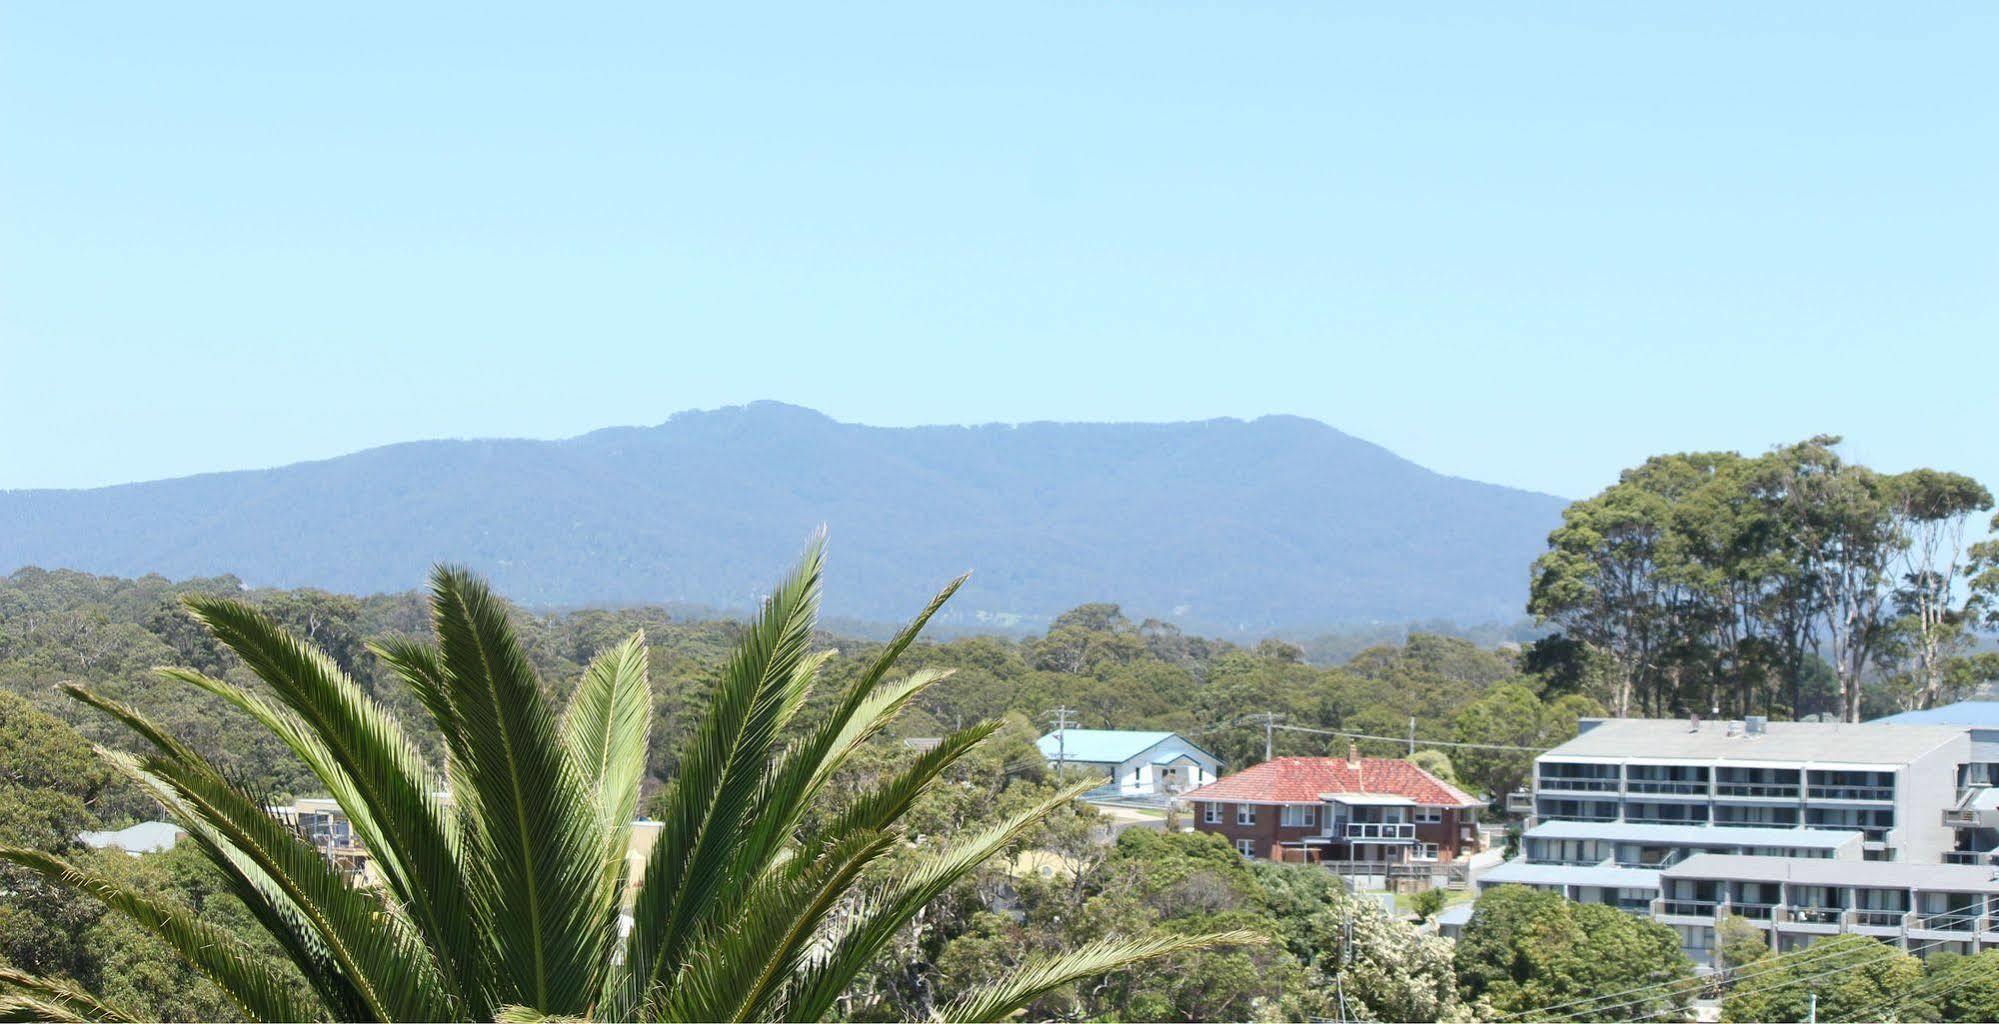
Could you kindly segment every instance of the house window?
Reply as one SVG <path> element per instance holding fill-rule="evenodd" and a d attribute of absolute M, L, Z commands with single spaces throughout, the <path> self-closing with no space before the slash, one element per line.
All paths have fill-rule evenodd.
<path fill-rule="evenodd" d="M 1244 858 L 1255 859 L 1256 856 L 1254 839 L 1238 839 L 1235 844 L 1238 851 Z"/>
<path fill-rule="evenodd" d="M 1434 861 L 1438 859 L 1439 853 L 1439 845 L 1432 843 L 1419 843 L 1415 846 L 1413 859 L 1421 861 Z"/>
<path fill-rule="evenodd" d="M 1209 802 L 1203 804 L 1203 822 L 1209 824 L 1221 824 L 1223 819 L 1222 804 Z"/>
<path fill-rule="evenodd" d="M 1287 804 L 1282 809 L 1280 823 L 1286 827 L 1303 827 L 1315 825 L 1316 820 L 1316 807 L 1312 805 Z"/>
<path fill-rule="evenodd" d="M 1431 824 L 1440 823 L 1443 819 L 1443 812 L 1441 808 L 1433 807 L 1418 807 L 1415 812 L 1415 822 L 1421 824 Z"/>
<path fill-rule="evenodd" d="M 1256 820 L 1256 806 L 1252 804 L 1237 804 L 1236 823 L 1240 825 L 1253 825 Z"/>

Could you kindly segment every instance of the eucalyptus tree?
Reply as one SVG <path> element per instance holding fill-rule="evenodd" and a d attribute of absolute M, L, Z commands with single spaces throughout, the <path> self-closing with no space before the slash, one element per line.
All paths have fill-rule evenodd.
<path fill-rule="evenodd" d="M 678 753 L 658 836 L 625 914 L 626 852 L 653 720 L 646 644 L 638 634 L 596 657 L 561 714 L 547 700 L 498 598 L 465 570 L 437 568 L 429 581 L 434 644 L 399 637 L 368 648 L 412 692 L 443 743 L 444 771 L 434 778 L 408 732 L 328 657 L 250 606 L 221 596 L 190 597 L 187 607 L 263 684 L 249 688 L 191 669 L 163 669 L 169 677 L 225 699 L 284 742 L 337 801 L 370 853 L 379 884 L 352 884 L 255 792 L 137 711 L 78 685 L 67 693 L 139 733 L 149 754 L 99 753 L 169 811 L 281 948 L 305 984 L 189 912 L 41 850 L 0 846 L 0 858 L 96 897 L 158 937 L 230 995 L 255 1021 L 590 1018 L 610 1020 L 817 1020 L 829 1016 L 852 981 L 926 904 L 1089 785 L 1069 788 L 900 872 L 877 864 L 905 839 L 897 824 L 912 804 L 997 726 L 989 721 L 952 733 L 901 771 L 841 803 L 825 825 L 804 829 L 804 812 L 847 758 L 944 672 L 920 671 L 890 679 L 896 660 L 959 583 L 951 583 L 811 722 L 798 715 L 827 654 L 810 644 L 820 594 L 821 552 L 817 543 L 747 625 L 713 688 L 704 716 Z M 1150 958 L 1253 936 L 1225 933 L 1104 942 L 1034 962 L 964 994 L 942 1012 L 947 1019 L 1000 1019 L 1049 989 Z M 122 1013 L 73 983 L 0 968 L 0 1016 L 116 1021 Z"/>

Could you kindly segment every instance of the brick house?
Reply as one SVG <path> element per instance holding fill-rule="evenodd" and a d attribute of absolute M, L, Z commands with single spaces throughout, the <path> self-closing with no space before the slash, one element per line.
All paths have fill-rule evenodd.
<path fill-rule="evenodd" d="M 1295 861 L 1451 861 L 1478 851 L 1477 814 L 1483 803 L 1408 762 L 1391 758 L 1360 758 L 1351 749 L 1347 758 L 1281 756 L 1182 795 L 1197 830 L 1224 835 L 1244 856 Z"/>

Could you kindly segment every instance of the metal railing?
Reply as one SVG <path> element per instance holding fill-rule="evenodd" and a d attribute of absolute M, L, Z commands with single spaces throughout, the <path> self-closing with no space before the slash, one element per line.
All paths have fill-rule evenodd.
<path fill-rule="evenodd" d="M 1620 787 L 1618 779 L 1559 777 L 1541 777 L 1537 788 L 1543 791 L 1618 792 Z"/>
<path fill-rule="evenodd" d="M 1786 908 L 1788 920 L 1799 923 L 1825 925 L 1841 925 L 1845 912 L 1845 908 L 1816 906 L 1791 906 Z"/>
<path fill-rule="evenodd" d="M 1808 788 L 1808 796 L 1812 799 L 1870 801 L 1892 801 L 1894 797 L 1893 787 L 1870 786 L 1812 785 Z"/>
<path fill-rule="evenodd" d="M 1715 792 L 1718 797 L 1740 797 L 1764 799 L 1798 799 L 1800 790 L 1798 784 L 1731 783 L 1723 782 L 1716 785 Z"/>
<path fill-rule="evenodd" d="M 1707 782 L 1631 780 L 1626 783 L 1626 792 L 1636 794 L 1657 794 L 1706 796 L 1710 790 Z"/>
<path fill-rule="evenodd" d="M 1412 840 L 1415 838 L 1415 825 L 1410 823 L 1347 822 L 1343 834 L 1346 839 Z"/>
<path fill-rule="evenodd" d="M 1773 904 L 1730 902 L 1727 910 L 1734 915 L 1753 920 L 1770 920 L 1777 905 Z"/>
<path fill-rule="evenodd" d="M 1656 904 L 1656 913 L 1663 916 L 1675 916 L 1714 917 L 1720 904 L 1718 901 L 1685 900 L 1675 899 L 1659 899 Z"/>
<path fill-rule="evenodd" d="M 1850 924 L 1857 927 L 1869 927 L 1898 928 L 1904 925 L 1909 915 L 1906 910 L 1887 910 L 1855 908 L 1850 911 Z"/>

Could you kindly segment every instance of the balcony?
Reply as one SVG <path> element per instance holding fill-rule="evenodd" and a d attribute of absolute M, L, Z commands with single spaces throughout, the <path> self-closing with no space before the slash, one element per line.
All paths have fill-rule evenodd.
<path fill-rule="evenodd" d="M 1965 865 L 1986 866 L 1995 864 L 1993 857 L 1996 851 L 1952 850 L 1943 853 L 1943 863 Z"/>
<path fill-rule="evenodd" d="M 1949 932 L 1972 932 L 1980 930 L 1981 915 L 1977 908 L 1964 908 L 1959 910 L 1936 914 L 1915 914 L 1909 925 L 1910 929 Z"/>
<path fill-rule="evenodd" d="M 1643 794 L 1677 796 L 1692 796 L 1705 798 L 1709 792 L 1709 786 L 1706 782 L 1677 781 L 1631 780 L 1626 783 L 1626 792 L 1630 794 Z"/>
<path fill-rule="evenodd" d="M 1795 784 L 1782 784 L 1724 782 L 1716 784 L 1715 791 L 1716 797 L 1729 798 L 1770 799 L 1795 800 L 1799 798 L 1799 787 Z"/>
<path fill-rule="evenodd" d="M 1346 822 L 1341 835 L 1348 841 L 1410 842 L 1415 839 L 1415 825 L 1411 823 L 1377 822 Z"/>
<path fill-rule="evenodd" d="M 1507 814 L 1532 814 L 1535 808 L 1533 794 L 1523 791 L 1517 791 L 1506 795 L 1505 810 Z"/>
<path fill-rule="evenodd" d="M 1894 798 L 1894 787 L 1866 786 L 1814 785 L 1808 787 L 1808 798 L 1816 800 L 1892 802 Z"/>
<path fill-rule="evenodd" d="M 1773 904 L 1749 903 L 1739 903 L 1731 902 L 1725 906 L 1728 913 L 1744 918 L 1757 921 L 1767 921 L 1771 920 L 1777 905 Z"/>
<path fill-rule="evenodd" d="M 1792 906 L 1785 909 L 1788 922 L 1807 925 L 1816 925 L 1839 926 L 1845 913 L 1845 908 L 1817 906 Z"/>
<path fill-rule="evenodd" d="M 1900 910 L 1856 909 L 1850 911 L 1849 923 L 1854 927 L 1873 928 L 1901 928 L 1909 916 L 1907 911 Z"/>
<path fill-rule="evenodd" d="M 1603 793 L 1617 793 L 1620 788 L 1620 783 L 1617 779 L 1607 778 L 1542 777 L 1538 783 L 1538 790 L 1544 793 L 1567 792 Z"/>
<path fill-rule="evenodd" d="M 1684 900 L 1662 898 L 1653 902 L 1654 913 L 1659 916 L 1695 917 L 1713 919 L 1720 905 L 1719 901 Z"/>

